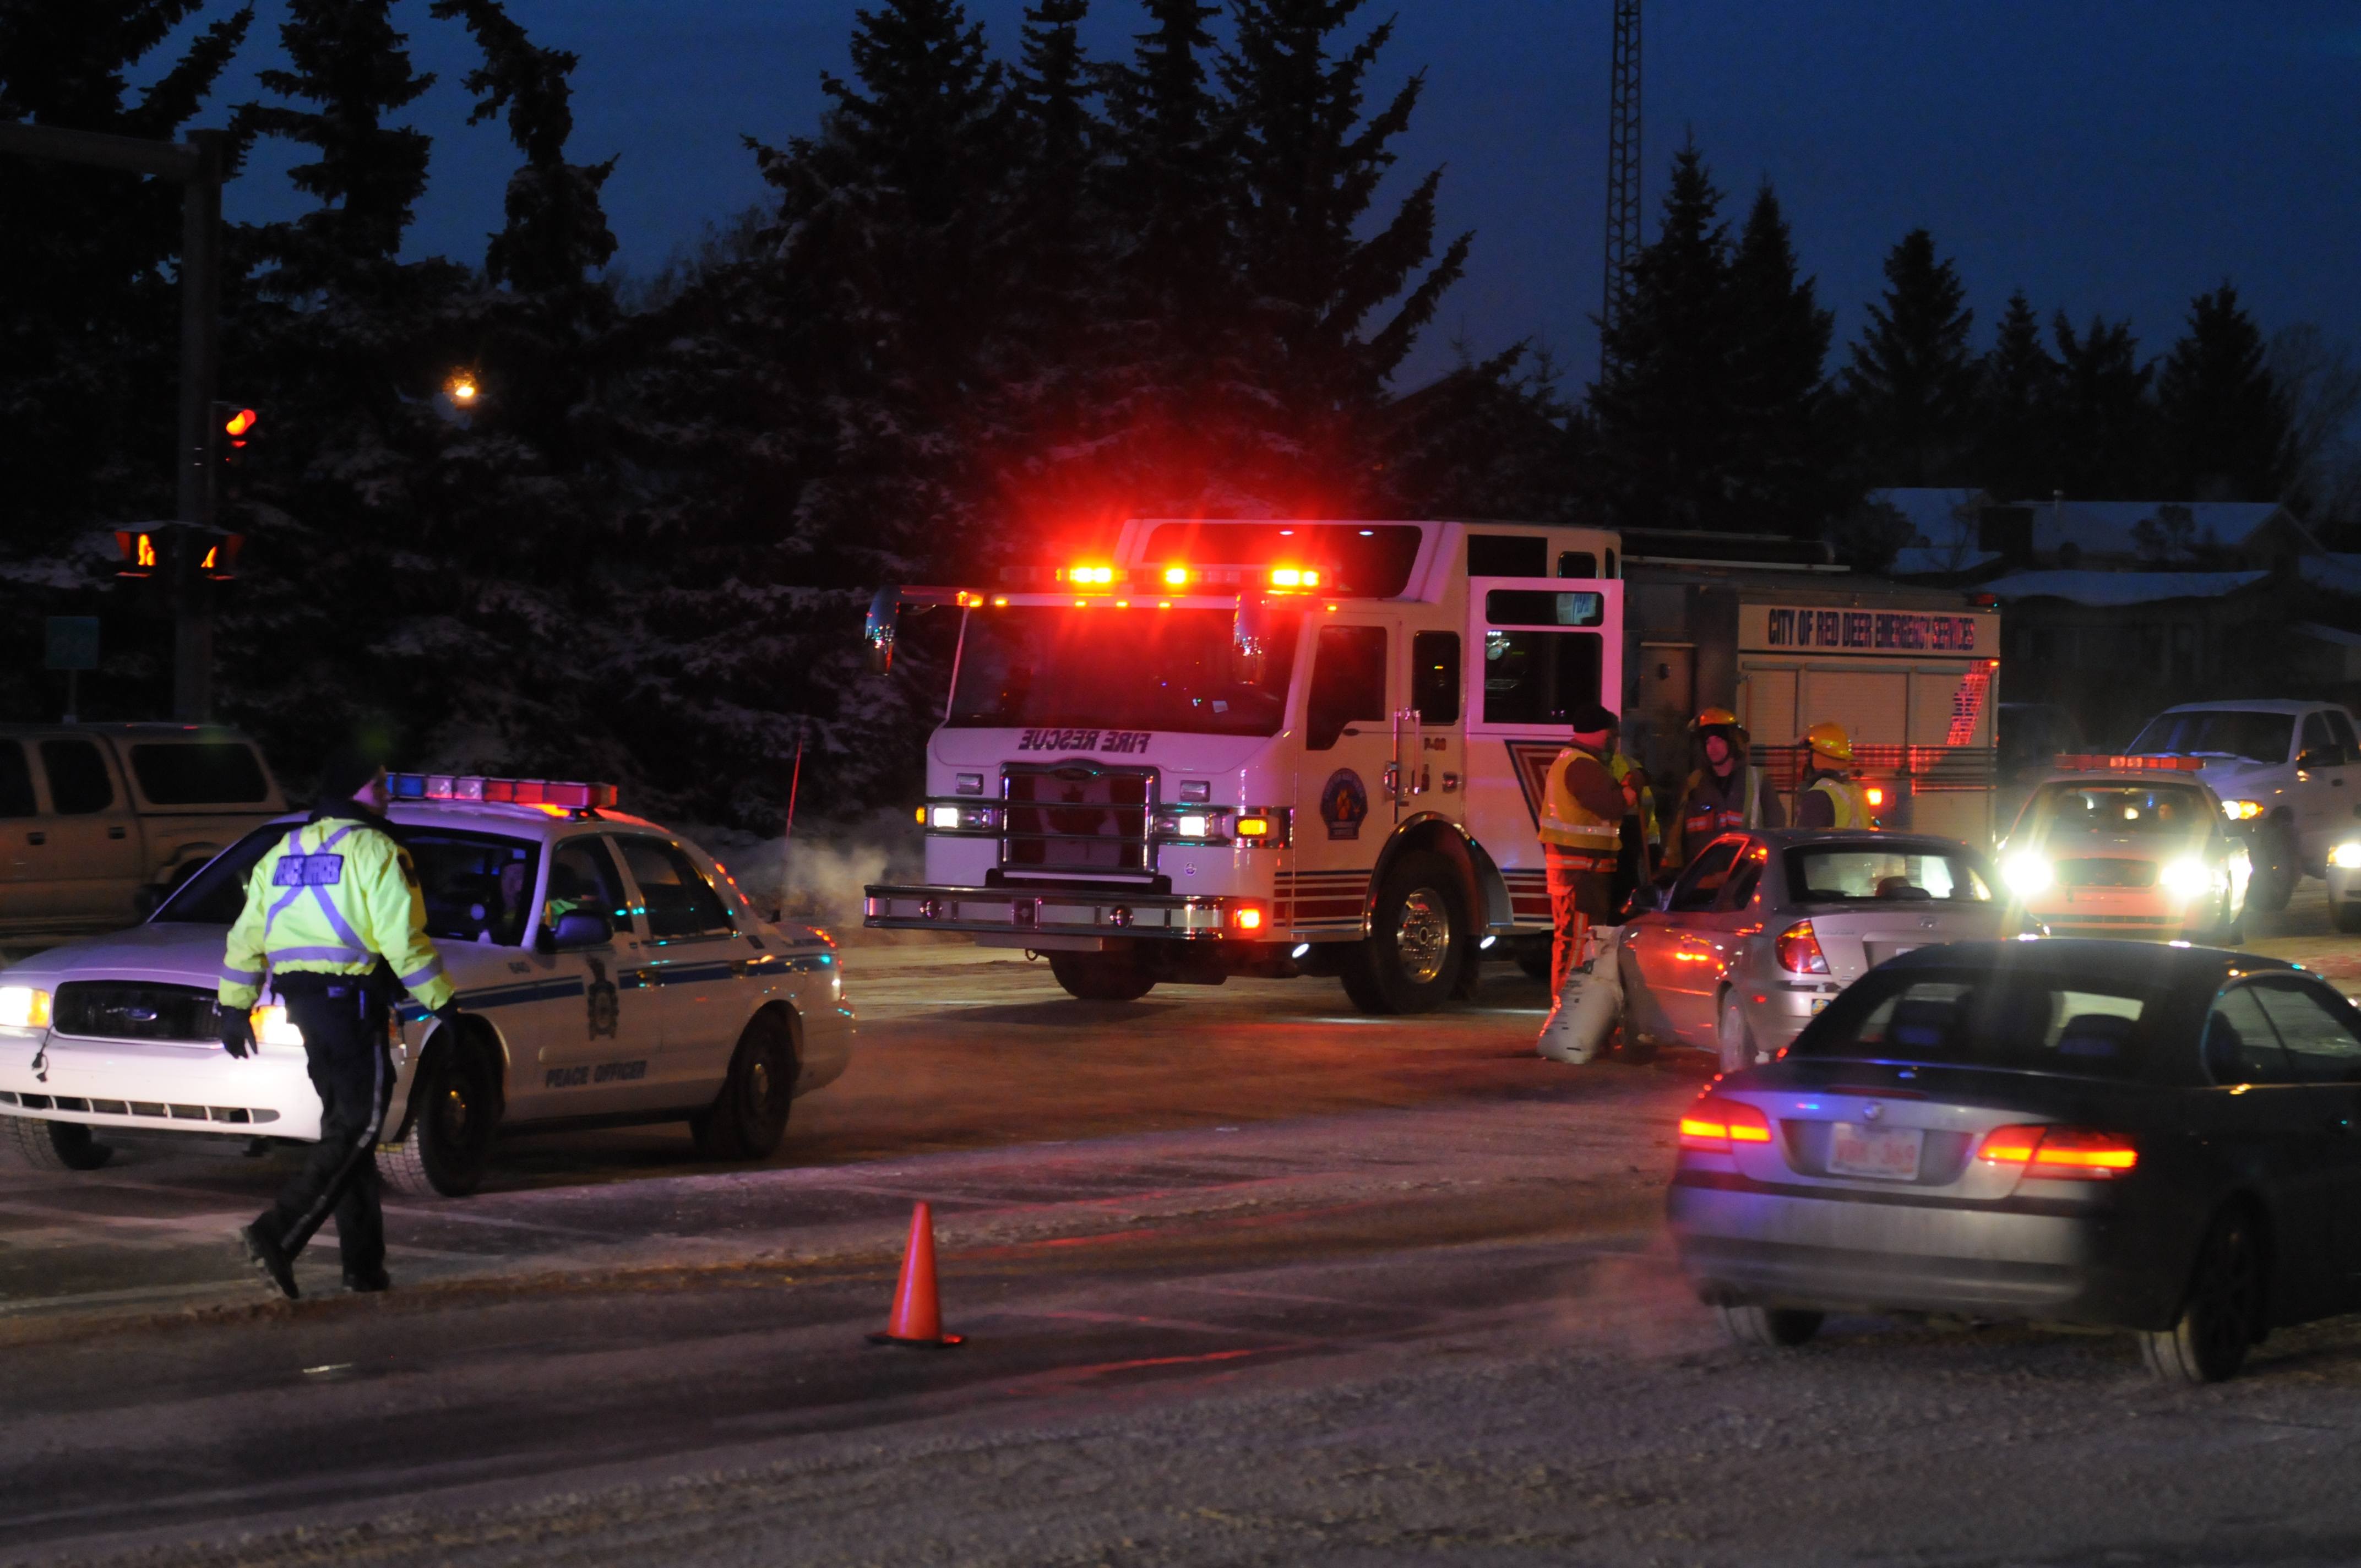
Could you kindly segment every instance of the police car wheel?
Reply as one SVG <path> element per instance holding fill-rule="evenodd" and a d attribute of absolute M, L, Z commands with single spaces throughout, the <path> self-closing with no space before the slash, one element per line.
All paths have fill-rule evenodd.
<path fill-rule="evenodd" d="M 460 1041 L 439 1047 L 426 1063 L 415 1096 L 410 1124 L 400 1145 L 380 1151 L 379 1165 L 387 1186 L 412 1196 L 465 1197 L 479 1188 L 489 1162 L 499 1118 L 499 1072 L 486 1051 L 473 1042 Z"/>
<path fill-rule="evenodd" d="M 7 1118 L 6 1136 L 0 1138 L 0 1150 L 5 1150 L 11 1163 L 22 1168 L 54 1171 L 86 1171 L 98 1169 L 109 1162 L 113 1147 L 98 1142 L 89 1125 L 39 1118 L 12 1116 Z"/>
<path fill-rule="evenodd" d="M 789 1116 L 796 1064 L 791 1029 L 773 1012 L 758 1014 L 742 1033 L 722 1088 L 710 1109 L 691 1119 L 691 1133 L 705 1157 L 733 1160 L 766 1158 L 781 1143 Z"/>
<path fill-rule="evenodd" d="M 1112 953 L 1053 953 L 1047 955 L 1054 976 L 1068 993 L 1079 1000 L 1119 1002 L 1137 1000 L 1152 990 L 1157 981 L 1133 954 L 1115 952 Z"/>
<path fill-rule="evenodd" d="M 1349 951 L 1340 976 L 1348 996 L 1360 1011 L 1377 1014 L 1417 1014 L 1435 1010 L 1452 994 L 1472 946 L 1455 866 L 1440 855 L 1415 851 L 1401 858 L 1388 872 L 1375 906 L 1370 936 Z"/>

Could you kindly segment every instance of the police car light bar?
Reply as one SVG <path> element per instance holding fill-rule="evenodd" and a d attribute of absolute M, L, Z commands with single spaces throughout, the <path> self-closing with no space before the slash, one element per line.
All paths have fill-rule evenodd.
<path fill-rule="evenodd" d="M 444 801 L 555 806 L 574 809 L 594 809 L 617 806 L 619 790 L 611 784 L 465 775 L 432 775 L 414 773 L 389 773 L 389 795 L 396 801 Z"/>
<path fill-rule="evenodd" d="M 2165 771 L 2199 771 L 2206 765 L 2203 759 L 2193 757 L 2112 756 L 2092 754 L 2060 754 L 2054 762 L 2059 771 L 2087 771 L 2123 772 L 2153 770 Z"/>

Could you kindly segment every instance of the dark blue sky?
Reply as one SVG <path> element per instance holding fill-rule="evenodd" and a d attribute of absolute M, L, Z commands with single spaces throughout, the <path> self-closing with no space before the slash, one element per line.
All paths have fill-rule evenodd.
<path fill-rule="evenodd" d="M 1946 6 L 1878 0 L 1648 0 L 1646 82 L 1650 228 L 1668 155 L 1692 129 L 1739 215 L 1757 180 L 1772 180 L 1787 208 L 1801 257 L 1850 338 L 1879 288 L 1882 256 L 1907 227 L 1923 224 L 1959 262 L 1984 336 L 2011 288 L 2023 285 L 2041 309 L 2130 315 L 2148 354 L 2166 348 L 2191 294 L 2232 276 L 2267 329 L 2310 320 L 2342 340 L 2361 338 L 2355 267 L 2361 224 L 2361 6 L 2351 0 L 2113 0 L 2104 5 L 2004 0 Z M 1480 353 L 1531 335 L 1554 346 L 1580 381 L 1593 365 L 1602 221 L 1609 0 L 1395 0 L 1398 36 L 1378 73 L 1384 86 L 1423 65 L 1429 90 L 1402 149 L 1404 175 L 1444 162 L 1443 224 L 1477 231 L 1472 263 L 1406 377 L 1420 380 L 1450 364 L 1455 335 Z M 510 0 L 510 10 L 544 42 L 578 51 L 577 157 L 621 156 L 607 198 L 625 268 L 651 272 L 715 220 L 762 193 L 741 133 L 779 142 L 816 123 L 821 71 L 846 71 L 851 0 Z M 434 181 L 413 234 L 413 251 L 478 258 L 514 156 L 495 126 L 464 127 L 468 40 L 412 0 L 401 7 L 419 65 L 444 76 L 412 117 L 437 135 Z M 228 199 L 232 216 L 262 217 L 293 209 L 280 158 L 267 151 Z M 1100 0 L 1089 31 L 1101 53 L 1125 49 L 1139 20 L 1128 0 Z M 997 46 L 1012 54 L 1024 0 L 970 0 Z M 256 42 L 225 98 L 251 96 L 251 71 L 276 49 L 277 5 L 266 0 Z"/>

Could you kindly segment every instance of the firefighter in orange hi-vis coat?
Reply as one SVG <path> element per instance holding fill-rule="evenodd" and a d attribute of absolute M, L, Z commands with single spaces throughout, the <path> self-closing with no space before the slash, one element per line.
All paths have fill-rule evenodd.
<path fill-rule="evenodd" d="M 1575 968 L 1584 960 L 1589 926 L 1612 916 L 1608 903 L 1620 848 L 1620 823 L 1630 809 L 1622 786 L 1611 773 L 1608 751 L 1614 717 L 1604 706 L 1593 702 L 1578 708 L 1572 717 L 1572 744 L 1554 760 L 1546 778 L 1539 832 L 1543 850 L 1555 931 L 1551 974 L 1553 1003 L 1559 1000 Z"/>

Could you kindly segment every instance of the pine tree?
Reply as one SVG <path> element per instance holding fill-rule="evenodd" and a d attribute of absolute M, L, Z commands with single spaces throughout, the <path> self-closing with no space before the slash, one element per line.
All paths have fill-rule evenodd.
<path fill-rule="evenodd" d="M 1952 262 L 1937 257 L 1931 235 L 1924 228 L 1912 230 L 1890 251 L 1883 268 L 1888 286 L 1882 304 L 1869 307 L 1870 325 L 1855 346 L 1843 380 L 1860 447 L 1862 474 L 1871 485 L 1924 486 L 1962 483 L 1964 456 L 1970 441 L 1977 375 L 1967 346 L 1973 318 Z"/>
<path fill-rule="evenodd" d="M 1376 113 L 1364 117 L 1367 75 L 1393 35 L 1393 22 L 1381 22 L 1357 41 L 1337 39 L 1364 0 L 1235 0 L 1235 43 L 1222 70 L 1239 129 L 1239 258 L 1266 392 L 1274 400 L 1275 455 L 1299 485 L 1298 504 L 1356 505 L 1373 456 L 1361 449 L 1384 387 L 1464 267 L 1473 236 L 1463 234 L 1433 256 L 1440 169 L 1422 176 L 1382 225 L 1362 237 L 1377 187 L 1397 158 L 1390 146 L 1407 128 L 1423 86 L 1423 73 L 1413 74 Z"/>
<path fill-rule="evenodd" d="M 2097 315 L 2079 336 L 2062 310 L 2054 316 L 2053 332 L 2059 370 L 2053 429 L 2058 474 L 2055 487 L 2073 499 L 2161 499 L 2155 469 L 2155 414 L 2147 391 L 2153 369 L 2138 363 L 2137 345 L 2126 322 L 2109 323 Z"/>
<path fill-rule="evenodd" d="M 2022 289 L 2012 294 L 2001 318 L 1993 345 L 1980 365 L 1978 434 L 1971 478 L 1998 499 L 2048 499 L 2054 486 L 2059 460 L 2053 422 L 2059 389 L 2059 367 L 2044 345 L 2041 323 Z"/>
<path fill-rule="evenodd" d="M 387 0 L 290 0 L 280 35 L 289 66 L 258 74 L 277 102 L 243 104 L 236 116 L 243 130 L 294 140 L 315 155 L 289 177 L 315 204 L 297 218 L 245 234 L 240 248 L 262 269 L 226 291 L 224 382 L 265 412 L 269 429 L 222 498 L 223 521 L 249 535 L 240 583 L 225 602 L 219 638 L 223 708 L 258 733 L 279 763 L 297 779 L 353 725 L 378 726 L 414 755 L 455 713 L 496 725 L 500 680 L 468 620 L 470 565 L 487 543 L 479 530 L 456 529 L 432 492 L 448 428 L 434 400 L 446 371 L 441 324 L 471 280 L 467 269 L 439 259 L 401 261 L 402 239 L 426 181 L 431 142 L 424 131 L 386 122 L 424 93 L 434 79 L 415 73 Z"/>
<path fill-rule="evenodd" d="M 1833 313 L 1818 307 L 1815 279 L 1799 279 L 1788 225 L 1769 183 L 1761 186 L 1734 250 L 1728 278 L 1732 335 L 1730 356 L 1730 398 L 1739 422 L 1732 500 L 1748 527 L 1795 537 L 1809 537 L 1850 499 L 1831 476 L 1836 472 L 1824 368 L 1833 328 Z"/>
<path fill-rule="evenodd" d="M 1732 436 L 1740 425 L 1729 358 L 1736 338 L 1728 279 L 1731 245 L 1718 214 L 1721 196 L 1693 142 L 1675 155 L 1659 235 L 1634 260 L 1631 303 L 1606 333 L 1601 377 L 1589 400 L 1598 433 L 1600 494 L 1615 526 L 1728 529 L 1748 526 L 1734 508 L 1740 451 Z"/>
<path fill-rule="evenodd" d="M 2292 471 L 2290 411 L 2267 366 L 2263 338 L 2250 315 L 2240 306 L 2235 287 L 2228 281 L 2191 301 L 2187 331 L 2169 352 L 2155 377 L 2164 482 L 2173 498 L 2187 500 L 2279 500 L 2287 488 Z"/>
<path fill-rule="evenodd" d="M 0 585 L 0 711 L 29 718 L 55 714 L 38 645 L 43 614 L 114 611 L 104 563 L 76 552 L 92 532 L 123 521 L 170 515 L 176 483 L 179 291 L 175 267 L 181 237 L 181 188 L 122 172 L 4 154 L 0 160 L 0 560 L 44 563 Z M 251 27 L 250 7 L 203 25 L 169 61 L 151 58 L 202 5 L 199 0 L 0 0 L 0 119 L 153 139 L 175 139 L 192 122 Z M 169 681 L 155 623 L 110 612 L 104 630 L 105 671 L 83 684 L 83 712 L 148 717 L 160 711 Z"/>
<path fill-rule="evenodd" d="M 1521 343 L 1480 363 L 1461 351 L 1461 363 L 1443 377 L 1392 401 L 1381 429 L 1379 475 L 1388 494 L 1387 515 L 1486 518 L 1587 522 L 1589 423 L 1565 404 L 1559 391 L 1560 375 L 1550 356 Z"/>

